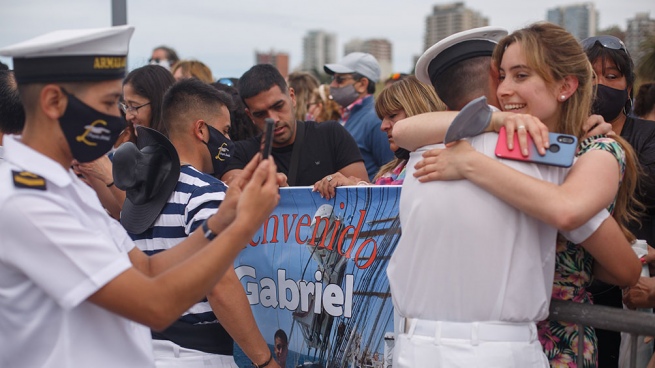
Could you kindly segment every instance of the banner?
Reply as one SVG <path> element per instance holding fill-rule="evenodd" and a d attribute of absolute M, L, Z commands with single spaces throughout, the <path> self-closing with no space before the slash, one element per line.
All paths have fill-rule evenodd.
<path fill-rule="evenodd" d="M 282 188 L 280 203 L 246 249 L 242 251 L 235 264 L 237 273 L 245 289 L 257 323 L 268 344 L 276 351 L 276 359 L 284 367 L 386 367 L 391 365 L 391 349 L 393 345 L 393 309 L 386 269 L 387 263 L 400 237 L 398 210 L 400 186 L 360 186 L 338 188 L 334 199 L 326 200 L 308 187 Z M 252 367 L 250 361 L 235 350 L 235 358 L 240 367 Z"/>

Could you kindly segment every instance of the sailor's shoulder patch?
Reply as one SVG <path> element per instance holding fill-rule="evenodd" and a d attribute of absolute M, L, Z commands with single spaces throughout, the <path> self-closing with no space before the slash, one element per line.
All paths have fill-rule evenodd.
<path fill-rule="evenodd" d="M 33 173 L 26 171 L 16 171 L 12 170 L 13 181 L 15 187 L 20 188 L 32 189 L 41 190 L 46 190 L 46 180 L 42 177 Z"/>

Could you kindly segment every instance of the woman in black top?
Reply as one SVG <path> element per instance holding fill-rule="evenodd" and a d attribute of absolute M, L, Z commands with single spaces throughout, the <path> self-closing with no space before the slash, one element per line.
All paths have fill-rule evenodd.
<path fill-rule="evenodd" d="M 633 62 L 622 40 L 612 36 L 604 35 L 583 40 L 582 44 L 595 72 L 597 89 L 592 110 L 592 113 L 603 116 L 604 120 L 612 125 L 612 131 L 629 142 L 637 155 L 643 173 L 640 177 L 636 197 L 645 207 L 639 218 L 627 225 L 628 229 L 639 239 L 644 239 L 651 245 L 655 245 L 655 229 L 654 225 L 655 211 L 655 122 L 641 119 L 631 115 L 633 87 L 635 78 Z M 599 358 L 598 367 L 617 367 L 619 347 L 621 339 L 619 332 L 597 329 Z M 589 289 L 593 294 L 594 304 L 605 305 L 622 308 L 622 294 L 619 288 L 595 281 Z"/>

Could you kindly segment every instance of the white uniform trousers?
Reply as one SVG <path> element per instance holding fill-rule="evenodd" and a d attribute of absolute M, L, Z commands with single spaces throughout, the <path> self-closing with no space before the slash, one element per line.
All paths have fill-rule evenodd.
<path fill-rule="evenodd" d="M 548 368 L 549 364 L 537 336 L 536 323 L 475 322 L 471 323 L 460 323 L 440 321 L 430 321 L 401 318 L 400 333 L 395 342 L 393 368 L 418 367 L 461 368 Z"/>
<path fill-rule="evenodd" d="M 232 356 L 213 354 L 182 347 L 168 340 L 153 340 L 153 351 L 155 359 L 156 368 L 238 368 Z"/>

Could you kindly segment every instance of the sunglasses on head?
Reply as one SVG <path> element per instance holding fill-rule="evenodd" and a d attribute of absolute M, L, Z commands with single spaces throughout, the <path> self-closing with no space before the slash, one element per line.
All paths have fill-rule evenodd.
<path fill-rule="evenodd" d="M 229 86 L 234 86 L 234 84 L 232 80 L 228 78 L 221 78 L 216 82 Z"/>
<path fill-rule="evenodd" d="M 596 44 L 598 44 L 605 48 L 616 50 L 621 50 L 629 55 L 628 51 L 624 43 L 619 39 L 613 36 L 605 35 L 600 36 L 590 37 L 581 41 L 581 44 L 585 50 L 589 49 Z"/>

